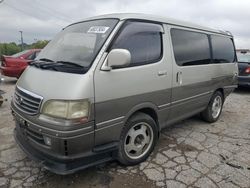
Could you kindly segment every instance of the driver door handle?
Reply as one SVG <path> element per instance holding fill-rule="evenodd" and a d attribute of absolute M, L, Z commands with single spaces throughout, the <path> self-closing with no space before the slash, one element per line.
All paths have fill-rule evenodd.
<path fill-rule="evenodd" d="M 163 71 L 158 71 L 158 76 L 162 76 L 167 75 L 167 71 L 165 70 L 161 70 Z"/>

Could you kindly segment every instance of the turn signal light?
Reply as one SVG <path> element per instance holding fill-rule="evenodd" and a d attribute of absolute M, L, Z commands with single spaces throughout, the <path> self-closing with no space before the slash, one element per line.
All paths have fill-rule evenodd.
<path fill-rule="evenodd" d="M 44 143 L 49 146 L 51 146 L 52 142 L 51 143 L 51 138 L 47 137 L 48 136 L 43 136 L 44 140 Z"/>

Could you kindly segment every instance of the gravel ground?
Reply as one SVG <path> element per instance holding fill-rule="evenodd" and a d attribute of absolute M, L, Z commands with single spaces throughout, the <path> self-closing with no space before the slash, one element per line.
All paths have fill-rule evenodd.
<path fill-rule="evenodd" d="M 250 187 L 250 118 L 249 114 L 250 110 L 250 90 L 244 89 L 237 90 L 227 98 L 221 117 L 218 122 L 211 124 L 206 123 L 200 120 L 199 117 L 194 117 L 179 123 L 163 131 L 154 152 L 147 161 L 132 167 L 124 167 L 115 162 L 112 162 L 84 170 L 76 174 L 65 176 L 56 175 L 44 169 L 34 162 L 27 158 L 25 154 L 20 150 L 14 140 L 13 135 L 14 122 L 10 112 L 10 99 L 13 92 L 16 81 L 6 77 L 4 82 L 0 82 L 0 88 L 6 91 L 5 97 L 9 99 L 0 108 L 0 187 L 61 187 L 112 187 L 174 187 L 178 188 L 191 187 L 220 187 L 224 188 L 237 187 Z"/>

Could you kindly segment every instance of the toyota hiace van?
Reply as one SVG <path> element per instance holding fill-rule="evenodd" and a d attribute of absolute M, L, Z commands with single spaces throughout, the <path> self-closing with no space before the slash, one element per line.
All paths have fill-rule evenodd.
<path fill-rule="evenodd" d="M 238 72 L 233 37 L 230 33 L 179 21 L 142 14 L 112 14 L 94 17 L 72 24 L 63 29 L 41 52 L 34 62 L 28 67 L 17 82 L 14 96 L 11 104 L 12 112 L 16 122 L 15 137 L 18 144 L 30 157 L 38 161 L 51 171 L 60 174 L 69 174 L 85 168 L 115 159 L 125 165 L 135 165 L 147 159 L 156 144 L 162 129 L 176 122 L 200 113 L 205 122 L 216 122 L 220 116 L 225 99 L 237 86 L 237 76 Z"/>

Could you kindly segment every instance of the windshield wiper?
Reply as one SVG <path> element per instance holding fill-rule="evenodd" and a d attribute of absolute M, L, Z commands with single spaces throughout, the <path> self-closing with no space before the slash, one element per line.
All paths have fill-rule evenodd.
<path fill-rule="evenodd" d="M 34 66 L 38 68 L 47 69 L 49 69 L 55 66 L 57 63 L 52 61 L 50 62 L 49 60 L 49 62 L 37 60 L 38 61 L 34 61 L 28 65 Z"/>
<path fill-rule="evenodd" d="M 85 67 L 76 63 L 67 61 L 57 61 L 55 62 L 61 65 L 66 65 L 67 67 L 67 65 L 75 67 L 85 68 Z"/>
<path fill-rule="evenodd" d="M 42 58 L 38 60 L 40 61 L 53 62 L 55 62 L 53 60 L 46 58 Z"/>
<path fill-rule="evenodd" d="M 32 61 L 32 62 L 29 63 L 29 65 L 33 66 L 40 67 L 41 64 L 49 64 L 46 62 L 55 62 L 53 60 L 46 58 L 42 58 L 38 60 L 37 59 Z"/>
<path fill-rule="evenodd" d="M 40 59 L 31 63 L 30 65 L 39 68 L 44 69 L 48 69 L 56 71 L 64 72 L 75 73 L 79 74 L 86 73 L 88 69 L 88 68 L 73 62 L 65 61 L 56 61 L 56 62 L 46 58 L 41 58 L 43 59 Z"/>
<path fill-rule="evenodd" d="M 53 69 L 55 69 L 57 71 L 68 72 L 72 73 L 83 74 L 87 72 L 88 68 L 73 62 L 65 61 L 57 61 L 55 65 L 54 63 Z"/>

